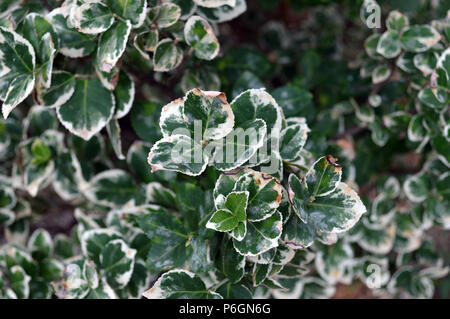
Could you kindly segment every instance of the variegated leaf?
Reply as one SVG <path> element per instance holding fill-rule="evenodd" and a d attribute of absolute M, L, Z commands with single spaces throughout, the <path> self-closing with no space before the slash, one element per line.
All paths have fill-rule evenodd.
<path fill-rule="evenodd" d="M 112 71 L 113 68 L 116 64 L 122 55 L 125 50 L 129 35 L 131 31 L 131 24 L 128 20 L 125 22 L 117 21 L 105 32 L 101 35 L 97 49 L 96 56 L 96 66 L 100 71 L 108 73 Z"/>
<path fill-rule="evenodd" d="M 147 0 L 105 0 L 105 4 L 110 8 L 112 12 L 116 14 L 122 18 L 130 21 L 133 28 L 139 28 L 145 22 L 147 4 Z"/>
<path fill-rule="evenodd" d="M 195 176 L 200 175 L 205 169 L 208 162 L 208 158 L 204 153 L 201 145 L 196 142 L 191 138 L 184 135 L 176 135 L 178 134 L 166 137 L 154 144 L 148 156 L 148 162 L 152 169 L 152 173 L 162 169 L 180 172 L 188 175 Z"/>
<path fill-rule="evenodd" d="M 176 269 L 165 273 L 158 279 L 151 289 L 147 290 L 143 295 L 149 299 L 178 299 L 182 298 L 185 299 L 189 298 L 196 299 L 222 299 L 222 296 L 214 292 L 207 289 L 202 279 L 193 273 L 182 269 Z"/>
<path fill-rule="evenodd" d="M 0 86 L 0 98 L 3 102 L 2 109 L 3 117 L 6 119 L 12 110 L 26 98 L 32 92 L 35 82 L 35 70 L 36 60 L 35 51 L 30 43 L 20 35 L 13 31 L 0 27 Z"/>
<path fill-rule="evenodd" d="M 96 79 L 85 79 L 76 81 L 75 90 L 70 99 L 65 103 L 57 108 L 57 115 L 62 124 L 72 133 L 86 140 L 88 140 L 102 129 L 109 121 L 114 114 L 115 100 L 113 94 L 102 86 L 102 84 Z"/>
<path fill-rule="evenodd" d="M 278 241 L 282 232 L 282 217 L 280 212 L 276 211 L 269 217 L 263 220 L 255 222 L 247 222 L 247 231 L 243 239 L 240 241 L 233 239 L 233 243 L 235 248 L 239 254 L 247 256 L 256 256 L 262 254 L 270 249 L 278 246 Z"/>
<path fill-rule="evenodd" d="M 77 58 L 86 56 L 92 53 L 95 49 L 96 45 L 93 39 L 94 39 L 92 35 L 84 34 L 79 32 L 73 27 L 68 25 L 67 20 L 69 13 L 61 7 L 51 11 L 47 17 L 50 21 L 59 38 L 59 52 L 66 56 L 73 58 Z"/>
<path fill-rule="evenodd" d="M 219 43 L 210 25 L 206 20 L 199 16 L 193 16 L 188 19 L 185 25 L 184 29 L 184 33 L 185 41 L 194 49 L 194 53 L 197 58 L 205 60 L 210 60 L 214 59 L 217 55 L 220 48 Z"/>
<path fill-rule="evenodd" d="M 170 39 L 167 38 L 162 40 L 157 44 L 153 57 L 153 62 L 154 70 L 160 72 L 164 72 L 169 71 L 178 67 L 182 61 L 183 57 L 182 51 L 176 43 Z"/>
<path fill-rule="evenodd" d="M 107 6 L 99 0 L 94 0 L 82 4 L 75 9 L 75 26 L 78 31 L 83 33 L 90 34 L 97 34 L 102 33 L 109 29 L 113 25 L 114 21 L 114 17 L 108 6 Z"/>
<path fill-rule="evenodd" d="M 109 242 L 107 244 L 103 249 L 102 253 L 100 256 L 100 261 L 102 269 L 106 277 L 107 282 L 112 288 L 121 289 L 127 285 L 131 278 L 133 272 L 136 252 L 136 250 L 129 248 L 127 244 L 121 239 L 117 239 Z"/>

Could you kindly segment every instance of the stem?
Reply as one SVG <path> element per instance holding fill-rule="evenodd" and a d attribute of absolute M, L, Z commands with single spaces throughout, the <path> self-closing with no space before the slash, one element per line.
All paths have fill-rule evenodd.
<path fill-rule="evenodd" d="M 230 280 L 227 278 L 225 279 L 224 279 L 218 283 L 216 284 L 214 284 L 208 288 L 206 289 L 209 290 L 214 290 L 221 286 L 222 285 L 228 282 Z"/>
<path fill-rule="evenodd" d="M 287 165 L 296 167 L 304 171 L 308 171 L 310 169 L 300 164 L 289 162 L 291 161 L 283 160 L 283 163 Z"/>

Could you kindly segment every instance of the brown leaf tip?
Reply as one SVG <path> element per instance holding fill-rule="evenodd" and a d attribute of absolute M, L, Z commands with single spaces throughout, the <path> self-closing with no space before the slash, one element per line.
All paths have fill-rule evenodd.
<path fill-rule="evenodd" d="M 338 160 L 338 158 L 335 158 L 331 155 L 326 155 L 326 158 L 329 164 L 335 167 L 339 168 L 343 167 L 335 162 L 339 161 Z"/>

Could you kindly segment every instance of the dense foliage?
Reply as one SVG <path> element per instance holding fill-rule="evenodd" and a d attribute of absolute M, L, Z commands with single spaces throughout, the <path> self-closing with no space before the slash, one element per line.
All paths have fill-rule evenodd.
<path fill-rule="evenodd" d="M 3 117 L 0 124 L 0 298 L 251 298 L 314 298 L 349 297 L 413 298 L 450 297 L 450 169 L 450 2 L 442 0 L 381 1 L 235 0 L 0 0 L 0 97 Z"/>

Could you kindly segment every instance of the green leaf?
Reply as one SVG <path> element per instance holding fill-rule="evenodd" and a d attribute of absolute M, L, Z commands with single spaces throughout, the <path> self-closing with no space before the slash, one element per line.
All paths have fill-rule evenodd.
<path fill-rule="evenodd" d="M 95 62 L 97 67 L 100 71 L 107 72 L 111 72 L 112 69 L 116 64 L 122 55 L 125 50 L 129 35 L 131 31 L 131 24 L 128 20 L 125 22 L 117 21 L 105 32 L 101 35 L 97 49 Z"/>
<path fill-rule="evenodd" d="M 77 58 L 86 56 L 90 54 L 95 50 L 96 44 L 93 40 L 93 35 L 84 34 L 79 32 L 73 27 L 68 24 L 69 11 L 61 7 L 51 11 L 47 17 L 50 21 L 59 38 L 59 52 L 66 56 L 73 58 Z"/>
<path fill-rule="evenodd" d="M 85 140 L 89 140 L 92 136 L 99 132 L 110 120 L 114 112 L 115 102 L 113 94 L 103 87 L 99 80 L 93 79 L 91 80 L 86 79 L 82 80 L 77 80 L 75 90 L 70 99 L 64 104 L 57 108 L 57 114 L 59 119 L 65 128 L 69 130 L 73 134 L 77 135 Z"/>
<path fill-rule="evenodd" d="M 140 180 L 146 183 L 151 182 L 154 178 L 150 172 L 150 169 L 147 162 L 147 158 L 150 148 L 149 146 L 144 143 L 140 141 L 135 141 L 130 147 L 127 154 L 127 163 L 130 169 L 136 177 Z"/>
<path fill-rule="evenodd" d="M 283 112 L 286 117 L 301 116 L 311 120 L 314 115 L 315 111 L 312 99 L 313 99 L 313 95 L 308 91 L 302 88 L 295 86 L 286 86 L 275 89 L 272 93 L 273 97 L 283 109 Z"/>
<path fill-rule="evenodd" d="M 256 256 L 262 254 L 270 249 L 278 246 L 278 241 L 282 232 L 282 217 L 280 212 L 276 211 L 269 217 L 261 221 L 253 222 L 247 222 L 247 231 L 244 238 L 240 241 L 233 239 L 233 243 L 235 248 L 239 254 L 247 256 Z"/>
<path fill-rule="evenodd" d="M 117 296 L 114 290 L 108 285 L 104 279 L 102 279 L 99 283 L 98 287 L 94 289 L 90 289 L 88 294 L 87 294 L 85 298 L 88 299 L 117 299 Z"/>
<path fill-rule="evenodd" d="M 113 119 L 108 122 L 108 123 L 106 127 L 108 135 L 110 138 L 111 143 L 113 147 L 113 149 L 118 159 L 123 160 L 126 158 L 123 154 L 122 149 L 121 135 L 121 131 L 118 120 L 117 119 Z"/>
<path fill-rule="evenodd" d="M 109 207 L 119 207 L 131 202 L 136 205 L 142 204 L 144 200 L 145 196 L 142 189 L 140 189 L 131 176 L 125 171 L 118 169 L 111 169 L 100 173 L 93 177 L 82 189 L 83 194 L 91 201 L 97 204 Z"/>
<path fill-rule="evenodd" d="M 419 114 L 417 114 L 412 117 L 410 122 L 408 126 L 407 135 L 408 133 L 408 139 L 413 142 L 419 142 L 423 140 L 426 137 L 427 133 L 426 127 L 424 125 L 424 119 L 423 115 Z"/>
<path fill-rule="evenodd" d="M 212 155 L 211 163 L 220 171 L 225 171 L 235 169 L 248 161 L 254 156 L 259 148 L 263 145 L 267 130 L 267 127 L 264 121 L 260 119 L 254 119 L 240 124 L 222 140 L 215 141 L 209 144 L 207 149 L 205 152 Z"/>
<path fill-rule="evenodd" d="M 304 222 L 313 224 L 318 230 L 328 233 L 341 233 L 353 227 L 360 218 L 366 211 L 366 209 L 356 192 L 350 188 L 347 184 L 341 182 L 337 184 L 336 189 L 325 196 L 321 196 L 315 197 L 312 201 L 310 190 L 307 185 L 306 181 L 298 179 L 295 175 L 291 174 L 289 178 L 289 196 L 295 211 L 301 218 Z"/>
<path fill-rule="evenodd" d="M 440 194 L 443 196 L 448 196 L 448 195 L 450 192 L 450 175 L 447 171 L 447 173 L 439 177 L 438 181 L 436 183 L 436 188 L 439 194 Z"/>
<path fill-rule="evenodd" d="M 448 94 L 446 90 L 438 87 L 439 88 L 425 88 L 420 91 L 418 95 L 419 100 L 426 105 L 434 109 L 439 110 L 443 110 L 448 104 Z"/>
<path fill-rule="evenodd" d="M 450 88 L 450 47 L 443 52 L 439 58 L 437 63 L 436 68 L 433 73 L 431 78 L 431 82 L 432 86 L 436 86 L 439 85 L 448 89 Z"/>
<path fill-rule="evenodd" d="M 381 56 L 377 51 L 377 46 L 379 42 L 381 36 L 379 33 L 375 33 L 371 35 L 364 41 L 364 46 L 365 50 L 369 57 L 380 60 Z"/>
<path fill-rule="evenodd" d="M 196 142 L 214 140 L 220 139 L 227 135 L 232 130 L 234 123 L 234 116 L 230 106 L 227 102 L 224 94 L 220 92 L 203 91 L 195 88 L 186 93 L 183 99 L 176 99 L 162 108 L 160 120 L 160 126 L 164 136 L 167 137 L 173 134 L 182 134 L 194 137 Z"/>
<path fill-rule="evenodd" d="M 50 149 L 44 143 L 41 139 L 37 139 L 32 143 L 31 150 L 32 150 L 33 158 L 32 164 L 34 165 L 38 165 L 43 164 L 47 162 L 51 159 L 51 154 L 52 156 Z"/>
<path fill-rule="evenodd" d="M 224 206 L 231 211 L 238 221 L 242 222 L 247 219 L 246 218 L 246 211 L 248 203 L 249 197 L 249 192 L 247 191 L 240 191 L 236 192 L 229 193 L 225 200 Z"/>
<path fill-rule="evenodd" d="M 221 231 L 225 232 L 233 230 L 240 223 L 244 222 L 247 216 L 246 213 L 247 205 L 249 197 L 249 191 L 239 191 L 228 194 L 226 198 L 222 209 L 217 210 L 212 216 L 206 225 L 207 228 L 213 229 L 217 231 Z"/>
<path fill-rule="evenodd" d="M 398 56 L 401 52 L 400 34 L 396 31 L 394 31 L 390 30 L 392 31 L 387 31 L 381 36 L 379 40 L 375 51 L 384 57 L 389 59 Z"/>
<path fill-rule="evenodd" d="M 416 203 L 424 201 L 427 198 L 430 187 L 430 182 L 428 178 L 425 174 L 416 174 L 418 175 L 413 175 L 407 178 L 404 183 L 403 187 L 405 194 L 411 201 Z"/>
<path fill-rule="evenodd" d="M 247 233 L 247 221 L 243 221 L 245 222 L 239 222 L 235 228 L 229 233 L 232 238 L 238 240 L 236 241 L 241 241 L 245 236 Z"/>
<path fill-rule="evenodd" d="M 35 52 L 31 44 L 20 35 L 12 31 L 0 26 L 0 81 L 8 81 L 0 85 L 0 98 L 3 102 L 2 109 L 3 116 L 6 119 L 12 110 L 26 98 L 32 92 L 35 82 L 35 67 L 36 61 Z"/>
<path fill-rule="evenodd" d="M 264 88 L 265 84 L 253 73 L 249 71 L 244 71 L 234 83 L 232 93 L 232 97 L 234 98 L 240 94 L 242 92 L 249 89 L 257 89 Z"/>
<path fill-rule="evenodd" d="M 419 69 L 425 77 L 426 76 L 431 75 L 436 66 L 437 62 L 439 58 L 438 54 L 435 52 L 426 52 L 422 53 L 419 53 L 415 55 L 413 60 L 415 67 Z"/>
<path fill-rule="evenodd" d="M 128 284 L 125 289 L 126 289 L 128 293 L 125 298 L 130 299 L 130 298 L 135 299 L 140 299 L 145 290 L 147 289 L 150 284 L 151 277 L 144 263 L 140 260 L 136 260 L 134 266 L 132 276 Z"/>
<path fill-rule="evenodd" d="M 246 263 L 245 256 L 238 254 L 234 248 L 232 239 L 224 236 L 222 240 L 221 247 L 219 251 L 219 255 L 216 260 L 216 265 L 219 270 L 228 278 L 231 283 L 236 283 L 240 281 L 243 277 L 245 273 L 245 265 Z"/>
<path fill-rule="evenodd" d="M 50 108 L 58 107 L 66 103 L 71 97 L 75 90 L 75 85 L 76 83 L 74 75 L 64 71 L 53 71 L 51 79 L 52 79 L 52 83 L 49 88 L 39 87 L 37 89 L 37 98 L 40 105 Z"/>
<path fill-rule="evenodd" d="M 210 263 L 212 256 L 210 250 L 211 248 L 210 241 L 205 239 L 202 235 L 194 236 L 190 244 L 192 247 L 192 253 L 186 263 L 191 271 L 195 271 L 197 273 L 205 273 L 214 270 L 214 266 Z"/>
<path fill-rule="evenodd" d="M 339 240 L 336 244 L 331 246 L 323 245 L 319 245 L 317 254 L 315 258 L 315 264 L 317 271 L 324 280 L 330 284 L 335 284 L 343 280 L 345 274 L 346 268 L 351 266 L 351 262 L 353 258 L 353 251 L 350 245 L 343 240 Z"/>
<path fill-rule="evenodd" d="M 420 275 L 417 268 L 410 266 L 406 265 L 399 268 L 392 276 L 387 288 L 390 293 L 402 292 L 403 295 L 410 298 L 417 298 L 428 299 L 433 297 L 434 291 L 434 286 L 432 281 L 430 278 Z"/>
<path fill-rule="evenodd" d="M 55 46 L 50 32 L 47 32 L 42 38 L 41 46 L 39 54 L 41 62 L 40 70 L 38 76 L 38 81 L 40 85 L 46 88 L 49 88 L 51 84 L 51 78 L 52 74 L 53 62 L 56 52 Z"/>
<path fill-rule="evenodd" d="M 148 142 L 154 143 L 159 140 L 162 136 L 161 131 L 158 126 L 158 119 L 160 118 L 161 112 L 160 113 L 161 108 L 160 104 L 155 102 L 145 101 L 147 102 L 134 102 L 130 115 L 131 119 L 131 124 L 134 130 L 139 137 L 144 140 Z"/>
<path fill-rule="evenodd" d="M 335 191 L 339 184 L 341 180 L 342 172 L 342 166 L 336 163 L 337 159 L 333 158 L 331 155 L 327 155 L 320 158 L 314 163 L 308 171 L 305 177 L 306 179 L 306 186 L 309 191 L 312 200 L 319 196 L 325 196 Z"/>
<path fill-rule="evenodd" d="M 312 245 L 314 241 L 316 229 L 312 223 L 305 224 L 300 218 L 299 219 L 296 215 L 292 215 L 284 226 L 283 229 L 283 240 L 284 244 L 293 249 L 304 249 Z"/>
<path fill-rule="evenodd" d="M 242 93 L 233 100 L 230 104 L 234 114 L 235 120 L 235 126 L 233 131 L 222 140 L 209 144 L 215 147 L 212 163 L 218 169 L 224 171 L 234 169 L 242 165 L 247 161 L 254 166 L 270 160 L 267 150 L 272 148 L 268 144 L 273 141 L 268 137 L 273 131 L 277 137 L 281 126 L 282 116 L 281 109 L 271 95 L 267 93 L 264 89 L 251 89 Z M 256 153 L 260 147 L 267 152 Z"/>
<path fill-rule="evenodd" d="M 59 48 L 59 38 L 56 32 L 53 27 L 52 23 L 44 16 L 40 14 L 36 13 L 30 13 L 26 15 L 23 21 L 22 32 L 24 38 L 28 40 L 33 47 L 35 52 L 38 59 L 38 64 L 42 64 L 44 61 L 39 59 L 41 55 L 40 53 L 42 45 L 44 35 L 50 32 L 50 36 L 54 44 L 54 48 L 57 49 Z"/>
<path fill-rule="evenodd" d="M 261 264 L 255 263 L 253 269 L 252 279 L 253 283 L 253 287 L 256 287 L 263 283 L 264 281 L 269 275 L 272 268 L 272 264 Z"/>
<path fill-rule="evenodd" d="M 84 179 L 82 175 L 82 171 L 81 166 L 75 154 L 69 151 L 66 151 L 58 156 L 56 160 L 55 167 L 55 173 L 53 183 L 53 187 L 56 193 L 63 199 L 68 201 L 80 198 L 79 186 L 84 183 Z"/>
<path fill-rule="evenodd" d="M 114 91 L 114 95 L 116 100 L 116 105 L 115 118 L 120 119 L 127 115 L 130 111 L 133 105 L 135 94 L 135 84 L 133 80 L 130 75 L 126 72 L 121 71 L 119 75 L 119 79 Z"/>
<path fill-rule="evenodd" d="M 397 10 L 395 10 L 390 12 L 386 20 L 386 27 L 390 30 L 401 32 L 403 28 L 409 26 L 409 21 L 408 17 Z"/>
<path fill-rule="evenodd" d="M 109 242 L 104 248 L 100 257 L 100 261 L 102 269 L 105 274 L 107 282 L 112 288 L 121 289 L 127 285 L 131 278 L 133 272 L 136 250 L 129 248 L 123 240 L 117 239 Z"/>
<path fill-rule="evenodd" d="M 220 90 L 221 86 L 221 82 L 219 76 L 217 72 L 214 68 L 208 67 L 207 66 L 197 69 L 188 69 L 184 74 L 181 80 L 180 84 L 183 91 L 186 92 L 195 88 L 202 88 L 209 91 L 209 90 L 216 91 Z"/>
<path fill-rule="evenodd" d="M 41 260 L 45 258 L 50 256 L 53 252 L 53 242 L 49 233 L 44 229 L 36 229 L 30 237 L 27 244 L 28 248 L 34 259 Z"/>
<path fill-rule="evenodd" d="M 145 22 L 147 4 L 147 0 L 105 0 L 105 4 L 109 7 L 112 12 L 116 14 L 122 18 L 131 22 L 133 28 L 138 28 Z"/>
<path fill-rule="evenodd" d="M 432 27 L 428 25 L 415 25 L 404 28 L 401 34 L 401 43 L 404 49 L 408 51 L 417 52 L 423 52 L 427 50 L 433 46 L 440 41 L 441 37 L 437 30 Z"/>
<path fill-rule="evenodd" d="M 86 259 L 84 262 L 82 272 L 83 277 L 86 279 L 88 284 L 91 289 L 95 289 L 98 287 L 99 283 L 99 276 L 97 272 L 95 263 L 93 261 Z"/>
<path fill-rule="evenodd" d="M 249 170 L 248 172 L 239 178 L 233 188 L 233 192 L 248 192 L 247 218 L 248 221 L 259 221 L 265 219 L 274 213 L 274 209 L 278 208 L 281 202 L 282 197 L 281 186 L 278 180 L 269 175 L 255 171 Z M 226 207 L 227 205 L 228 196 L 225 205 Z"/>
<path fill-rule="evenodd" d="M 23 175 L 23 183 L 25 188 L 32 197 L 36 196 L 40 188 L 51 180 L 52 175 L 54 171 L 54 165 L 55 167 L 54 161 L 48 161 L 41 165 L 36 165 L 31 163 L 25 167 L 25 171 Z"/>
<path fill-rule="evenodd" d="M 432 144 L 435 150 L 438 154 L 439 159 L 448 166 L 450 166 L 450 142 L 446 137 L 442 136 L 437 136 L 432 139 Z"/>
<path fill-rule="evenodd" d="M 236 0 L 234 5 L 226 4 L 216 7 L 205 7 L 201 6 L 197 7 L 197 14 L 212 22 L 216 23 L 220 23 L 232 20 L 236 18 L 245 12 L 247 8 L 246 0 Z"/>
<path fill-rule="evenodd" d="M 160 41 L 156 47 L 154 52 L 153 59 L 154 70 L 160 72 L 164 72 L 169 71 L 178 67 L 182 61 L 183 57 L 182 50 L 177 46 L 175 42 L 168 38 L 167 38 Z"/>
<path fill-rule="evenodd" d="M 64 134 L 56 130 L 58 126 L 56 125 L 58 124 L 56 120 L 54 111 L 40 107 L 41 106 L 36 106 L 31 109 L 29 113 L 30 129 L 36 134 L 40 133 L 40 137 L 33 138 L 25 142 L 28 143 L 37 139 L 41 139 L 51 150 L 54 154 L 58 154 L 66 148 L 62 144 L 64 138 Z"/>
<path fill-rule="evenodd" d="M 17 199 L 15 194 L 14 191 L 12 182 L 10 178 L 3 175 L 0 175 L 0 208 L 5 209 L 11 209 L 15 207 L 17 203 Z"/>
<path fill-rule="evenodd" d="M 388 197 L 390 198 L 394 198 L 398 196 L 400 192 L 400 184 L 397 178 L 393 176 L 390 176 L 386 181 L 384 185 L 384 188 Z"/>
<path fill-rule="evenodd" d="M 118 79 L 120 72 L 119 63 L 117 63 L 117 64 L 113 66 L 111 70 L 108 72 L 100 70 L 95 64 L 95 72 L 97 76 L 97 77 L 105 88 L 111 91 L 113 91 L 117 85 Z"/>
<path fill-rule="evenodd" d="M 194 176 L 200 175 L 205 169 L 208 162 L 208 158 L 204 153 L 201 145 L 196 142 L 192 139 L 184 135 L 172 135 L 162 139 L 153 145 L 148 156 L 148 162 L 152 169 L 152 173 L 162 169 L 180 172 L 187 175 Z"/>
<path fill-rule="evenodd" d="M 251 292 L 246 286 L 242 285 L 234 285 L 230 283 L 227 283 L 222 285 L 216 289 L 216 293 L 220 294 L 224 299 L 252 299 L 252 294 Z"/>
<path fill-rule="evenodd" d="M 80 32 L 88 34 L 97 34 L 102 33 L 109 29 L 113 25 L 114 21 L 114 17 L 108 6 L 107 6 L 99 1 L 91 1 L 93 2 L 88 2 L 76 7 L 75 12 L 75 28 Z"/>
<path fill-rule="evenodd" d="M 73 242 L 72 242 L 70 238 L 63 234 L 57 234 L 54 239 L 54 249 L 55 255 L 59 256 L 63 258 L 69 258 L 74 256 L 74 251 L 75 253 L 74 246 L 75 246 Z"/>
<path fill-rule="evenodd" d="M 380 65 L 376 67 L 372 73 L 372 82 L 373 84 L 377 84 L 385 81 L 389 78 L 391 74 L 391 70 L 388 66 L 384 65 Z"/>
<path fill-rule="evenodd" d="M 235 116 L 235 128 L 246 122 L 253 119 L 263 119 L 267 127 L 267 131 L 269 135 L 273 130 L 277 130 L 281 129 L 282 115 L 280 107 L 272 96 L 263 89 L 251 89 L 241 93 L 230 104 Z"/>
<path fill-rule="evenodd" d="M 101 265 L 101 257 L 102 252 L 108 243 L 117 239 L 122 239 L 121 235 L 117 232 L 111 229 L 103 228 L 98 228 L 85 231 L 80 238 L 82 254 L 91 260 L 93 260 L 97 265 Z"/>
<path fill-rule="evenodd" d="M 146 51 L 152 52 L 155 51 L 157 45 L 159 41 L 159 33 L 158 29 L 151 29 L 153 30 L 143 32 L 135 35 L 133 40 L 133 44 L 134 46 L 142 56 L 145 60 L 150 60 L 150 58 Z"/>
<path fill-rule="evenodd" d="M 230 210 L 226 209 L 220 209 L 215 212 L 210 219 L 206 225 L 206 227 L 217 231 L 226 232 L 233 230 L 238 224 L 239 222 L 237 218 Z"/>
<path fill-rule="evenodd" d="M 22 30 L 24 38 L 30 42 L 34 49 L 36 56 L 36 64 L 41 66 L 38 75 L 39 84 L 47 88 L 50 86 L 52 73 L 53 61 L 56 51 L 59 47 L 59 38 L 50 22 L 42 15 L 34 13 L 30 13 L 25 17 Z"/>
<path fill-rule="evenodd" d="M 186 232 L 183 225 L 178 218 L 173 216 L 163 209 L 156 210 L 152 209 L 148 209 L 148 213 L 138 217 L 137 221 L 140 227 L 152 242 L 148 255 L 147 262 L 147 267 L 152 270 L 159 271 L 171 268 L 182 266 L 191 253 L 191 247 L 185 247 L 189 237 Z"/>
<path fill-rule="evenodd" d="M 219 52 L 220 46 L 218 41 L 211 27 L 207 21 L 199 16 L 191 16 L 187 21 L 184 28 L 184 33 L 185 41 L 194 49 L 194 53 L 197 58 L 205 60 L 211 60 L 215 58 Z"/>
<path fill-rule="evenodd" d="M 302 149 L 306 142 L 307 136 L 310 130 L 306 123 L 300 123 L 298 124 L 290 125 L 285 128 L 281 131 L 280 144 L 280 155 L 282 159 L 288 161 L 292 161 L 296 160 L 299 156 Z"/>
<path fill-rule="evenodd" d="M 187 118 L 186 121 L 187 128 L 193 133 L 195 138 L 196 121 L 201 124 L 201 141 L 217 140 L 222 138 L 231 132 L 234 124 L 234 115 L 229 104 L 227 103 L 225 94 L 218 92 L 203 91 L 198 89 L 194 89 L 186 93 L 182 110 L 183 114 L 183 118 Z M 162 118 L 166 118 L 165 112 L 167 112 L 167 108 L 163 108 L 162 113 Z M 168 112 L 173 114 L 174 112 L 169 110 Z M 175 108 L 178 112 L 178 107 Z"/>
<path fill-rule="evenodd" d="M 186 270 L 176 269 L 165 273 L 161 276 L 151 289 L 147 290 L 143 295 L 149 299 L 222 299 L 222 296 L 217 293 L 208 290 L 200 277 Z"/>
<path fill-rule="evenodd" d="M 408 73 L 411 73 L 416 71 L 413 61 L 415 54 L 411 52 L 404 52 L 397 58 L 396 65 L 396 66 L 400 68 L 402 70 Z"/>
<path fill-rule="evenodd" d="M 388 141 L 390 137 L 389 130 L 381 124 L 381 121 L 377 118 L 375 118 L 370 124 L 369 126 L 372 132 L 371 133 L 371 137 L 373 142 L 380 147 L 381 147 L 385 146 Z"/>
<path fill-rule="evenodd" d="M 11 288 L 17 296 L 17 297 L 21 299 L 25 299 L 29 297 L 30 290 L 30 286 L 29 286 L 31 278 L 24 270 L 21 266 L 15 265 L 9 269 L 9 279 Z"/>
<path fill-rule="evenodd" d="M 396 229 L 395 223 L 391 223 L 386 226 L 380 229 L 376 229 L 368 227 L 365 224 L 361 232 L 361 236 L 357 242 L 363 249 L 371 253 L 381 255 L 385 255 L 391 251 L 394 244 Z"/>
<path fill-rule="evenodd" d="M 274 249 L 272 249 L 276 251 L 273 258 L 270 262 L 272 262 L 274 265 L 283 266 L 287 264 L 293 260 L 296 254 L 296 251 L 287 246 L 283 245 L 281 245 Z"/>
<path fill-rule="evenodd" d="M 259 77 L 269 74 L 268 73 L 271 69 L 271 64 L 263 54 L 257 50 L 243 46 L 232 49 L 234 50 L 228 52 L 227 56 L 220 60 L 221 68 L 223 68 L 227 71 L 227 75 L 237 78 L 244 70 L 248 70 L 252 72 Z"/>
<path fill-rule="evenodd" d="M 41 277 L 47 282 L 49 282 L 60 279 L 63 275 L 64 269 L 64 264 L 58 260 L 56 259 L 52 259 L 48 258 L 41 261 L 39 267 L 39 272 Z"/>
<path fill-rule="evenodd" d="M 176 23 L 181 15 L 181 8 L 177 4 L 171 3 L 164 3 L 161 5 L 152 7 L 148 14 L 151 21 L 157 24 L 159 28 L 166 28 Z"/>

